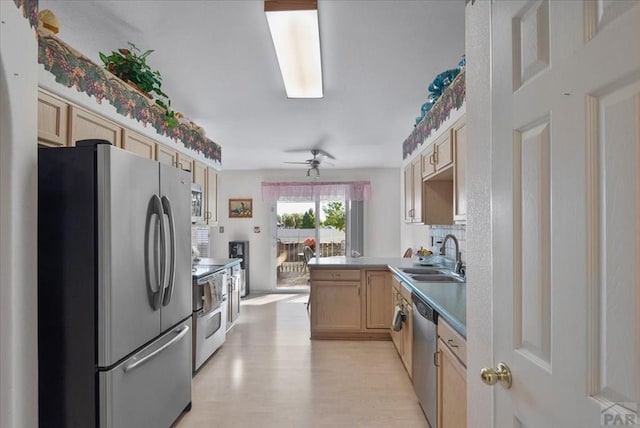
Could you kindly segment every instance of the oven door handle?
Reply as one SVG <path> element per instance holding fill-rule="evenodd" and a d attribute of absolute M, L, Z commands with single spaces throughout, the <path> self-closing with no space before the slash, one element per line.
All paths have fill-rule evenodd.
<path fill-rule="evenodd" d="M 214 317 L 217 312 L 220 312 L 220 306 L 219 306 L 215 308 L 213 308 L 205 313 L 199 314 L 198 317 L 200 320 L 207 321 Z"/>

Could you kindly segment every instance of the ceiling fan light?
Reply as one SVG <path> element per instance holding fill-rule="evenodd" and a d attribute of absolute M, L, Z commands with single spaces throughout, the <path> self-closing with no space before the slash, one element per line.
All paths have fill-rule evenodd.
<path fill-rule="evenodd" d="M 288 98 L 323 98 L 322 73 L 317 5 L 316 0 L 290 2 L 273 0 L 266 0 L 265 5 L 265 13 Z"/>

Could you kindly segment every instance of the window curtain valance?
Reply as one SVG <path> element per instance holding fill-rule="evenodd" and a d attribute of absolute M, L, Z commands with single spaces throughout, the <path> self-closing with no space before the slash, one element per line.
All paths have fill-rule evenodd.
<path fill-rule="evenodd" d="M 355 182 L 262 182 L 262 197 L 263 201 L 286 201 L 295 202 L 314 201 L 316 198 L 322 201 L 341 199 L 355 201 L 365 201 L 371 199 L 371 185 L 369 181 L 358 181 Z"/>

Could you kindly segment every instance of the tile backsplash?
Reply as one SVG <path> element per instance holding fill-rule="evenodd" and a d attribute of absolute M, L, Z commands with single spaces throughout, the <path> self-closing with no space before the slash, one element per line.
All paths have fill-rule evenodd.
<path fill-rule="evenodd" d="M 430 227 L 432 248 L 430 249 L 434 250 L 434 247 L 440 248 L 442 241 L 447 234 L 452 234 L 457 238 L 459 245 L 459 250 L 462 254 L 462 261 L 466 260 L 466 225 L 431 225 Z M 447 258 L 455 259 L 455 245 L 453 240 L 449 240 L 446 245 L 445 249 Z"/>

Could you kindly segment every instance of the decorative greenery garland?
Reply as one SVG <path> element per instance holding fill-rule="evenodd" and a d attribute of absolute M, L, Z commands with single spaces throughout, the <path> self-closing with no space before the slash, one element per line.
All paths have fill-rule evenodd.
<path fill-rule="evenodd" d="M 150 124 L 160 134 L 182 142 L 185 147 L 200 153 L 206 158 L 221 164 L 221 147 L 206 137 L 203 129 L 192 122 L 181 119 L 176 127 L 169 129 L 166 122 L 166 110 L 152 102 L 115 76 L 103 69 L 59 39 L 49 31 L 38 28 L 38 0 L 14 0 L 15 5 L 23 11 L 24 17 L 28 19 L 38 38 L 38 62 L 54 75 L 57 82 L 67 87 L 74 87 L 79 91 L 94 97 L 99 104 L 105 99 L 114 106 L 119 114 L 133 118 L 144 124 Z"/>
<path fill-rule="evenodd" d="M 433 131 L 438 129 L 443 122 L 449 117 L 451 112 L 454 108 L 459 109 L 463 104 L 466 97 L 465 76 L 465 72 L 463 69 L 451 84 L 450 84 L 426 115 L 416 126 L 411 134 L 407 137 L 403 143 L 403 160 L 408 157 L 430 136 Z"/>

